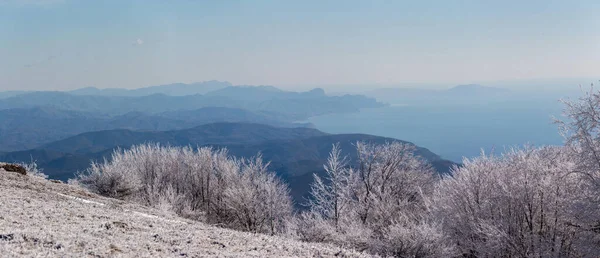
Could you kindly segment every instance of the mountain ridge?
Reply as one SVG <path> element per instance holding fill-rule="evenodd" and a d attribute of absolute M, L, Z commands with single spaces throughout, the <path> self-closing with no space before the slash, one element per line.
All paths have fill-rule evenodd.
<path fill-rule="evenodd" d="M 116 88 L 109 88 L 101 89 L 94 87 L 86 87 L 68 91 L 68 93 L 79 95 L 91 95 L 114 96 L 123 96 L 138 97 L 156 94 L 163 94 L 171 96 L 180 96 L 201 94 L 205 94 L 212 91 L 231 86 L 233 85 L 230 82 L 212 80 L 211 81 L 207 81 L 191 83 L 172 83 L 168 84 L 143 87 L 134 89 Z"/>
<path fill-rule="evenodd" d="M 203 145 L 216 144 L 229 144 L 233 143 L 242 144 L 250 144 L 266 140 L 303 138 L 326 134 L 315 129 L 307 128 L 279 128 L 267 125 L 255 123 L 231 123 L 223 122 L 196 126 L 196 127 L 186 129 L 165 131 L 150 131 L 146 132 L 123 129 L 107 130 L 92 132 L 87 132 L 51 143 L 41 146 L 40 149 L 44 149 L 68 153 L 91 153 L 120 146 L 128 146 L 150 142 L 178 146 L 199 143 Z M 79 146 L 76 148 L 72 148 L 73 145 Z"/>
<path fill-rule="evenodd" d="M 321 95 L 322 91 L 316 90 L 305 92 L 271 91 L 258 87 L 228 87 L 219 93 L 202 95 L 198 94 L 181 96 L 170 96 L 163 93 L 156 93 L 137 97 L 125 96 L 79 95 L 59 91 L 35 92 L 26 93 L 6 98 L 0 100 L 0 110 L 19 108 L 29 108 L 41 106 L 47 106 L 55 108 L 77 111 L 101 113 L 107 115 L 119 115 L 136 111 L 154 114 L 173 111 L 186 110 L 193 110 L 208 107 L 221 107 L 245 109 L 255 112 L 278 113 L 287 117 L 287 122 L 305 119 L 311 116 L 329 113 L 354 112 L 361 108 L 380 107 L 385 105 L 363 95 L 355 95 L 333 96 Z"/>
<path fill-rule="evenodd" d="M 47 143 L 55 141 L 82 133 L 94 131 L 117 129 L 126 129 L 138 131 L 156 131 L 177 130 L 195 127 L 200 125 L 221 122 L 249 122 L 281 127 L 311 127 L 311 124 L 292 123 L 283 121 L 284 116 L 256 112 L 235 108 L 208 107 L 193 110 L 177 111 L 169 111 L 150 115 L 140 111 L 134 111 L 119 115 L 112 116 L 100 113 L 60 109 L 55 107 L 42 106 L 27 108 L 20 108 L 0 110 L 0 150 L 7 151 L 13 151 L 31 149 Z"/>
<path fill-rule="evenodd" d="M 348 156 L 352 163 L 356 156 L 354 145 L 358 141 L 376 144 L 399 142 L 416 146 L 415 154 L 420 156 L 433 166 L 441 174 L 447 174 L 455 164 L 426 149 L 409 142 L 396 139 L 365 134 L 328 134 L 311 128 L 280 128 L 257 124 L 227 123 L 216 123 L 185 130 L 158 132 L 136 132 L 128 130 L 111 130 L 85 133 L 49 144 L 38 149 L 0 154 L 0 160 L 10 162 L 30 162 L 33 158 L 38 164 L 51 178 L 65 180 L 88 168 L 91 162 L 109 159 L 111 154 L 115 149 L 126 148 L 136 144 L 153 143 L 176 146 L 226 148 L 230 155 L 241 158 L 249 158 L 260 153 L 265 160 L 270 162 L 269 169 L 273 171 L 289 184 L 293 197 L 299 205 L 307 196 L 313 179 L 312 174 L 324 175 L 323 167 L 333 144 L 340 144 L 343 156 Z"/>

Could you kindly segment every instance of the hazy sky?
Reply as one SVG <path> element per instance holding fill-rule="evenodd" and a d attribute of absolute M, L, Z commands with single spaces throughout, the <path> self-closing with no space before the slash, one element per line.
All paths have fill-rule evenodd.
<path fill-rule="evenodd" d="M 30 89 L 51 90 L 72 89 L 87 86 L 133 88 L 164 83 L 224 80 L 237 84 L 263 84 L 290 88 L 309 85 L 432 83 L 464 83 L 541 78 L 591 78 L 600 75 L 600 1 L 533 0 L 507 1 L 326 1 L 183 1 L 138 1 L 0 0 L 0 90 Z"/>

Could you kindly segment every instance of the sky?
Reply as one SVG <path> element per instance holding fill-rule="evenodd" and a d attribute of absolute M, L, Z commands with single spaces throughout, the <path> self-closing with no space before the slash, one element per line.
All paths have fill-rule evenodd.
<path fill-rule="evenodd" d="M 164 1 L 142 0 L 138 1 L 0 0 L 0 90 L 65 90 L 91 86 L 102 88 L 133 88 L 178 82 L 218 80 L 247 85 L 271 85 L 291 89 L 319 85 L 441 85 L 563 78 L 598 78 L 600 74 L 600 0 L 565 1 L 560 0 L 496 1 L 356 1 L 352 0 L 288 1 L 196 1 L 184 0 Z"/>

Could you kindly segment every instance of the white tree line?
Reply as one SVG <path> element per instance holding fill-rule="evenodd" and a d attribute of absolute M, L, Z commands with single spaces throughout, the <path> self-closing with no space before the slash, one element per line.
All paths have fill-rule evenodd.
<path fill-rule="evenodd" d="M 333 243 L 386 256 L 407 257 L 600 257 L 600 93 L 591 91 L 577 101 L 565 101 L 566 121 L 557 121 L 566 140 L 565 146 L 512 149 L 500 155 L 486 155 L 464 160 L 462 165 L 453 168 L 451 175 L 440 176 L 423 160 L 414 154 L 414 146 L 395 142 L 379 145 L 356 142 L 357 160 L 351 161 L 342 156 L 339 145 L 334 145 L 326 164 L 324 177 L 314 176 L 306 211 L 294 213 L 287 185 L 277 178 L 260 156 L 250 159 L 239 159 L 228 156 L 226 151 L 208 148 L 168 147 L 148 144 L 114 152 L 111 160 L 93 164 L 86 174 L 79 176 L 79 182 L 92 190 L 101 194 L 174 211 L 181 215 L 245 231 L 284 235 L 308 241 Z"/>

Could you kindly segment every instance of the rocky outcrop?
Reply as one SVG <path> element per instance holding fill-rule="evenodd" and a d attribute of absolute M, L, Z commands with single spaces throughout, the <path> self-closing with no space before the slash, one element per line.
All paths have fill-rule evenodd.
<path fill-rule="evenodd" d="M 22 166 L 17 164 L 1 163 L 0 164 L 0 171 L 10 172 L 14 172 L 23 175 L 27 175 L 27 171 L 26 171 L 25 167 Z"/>

